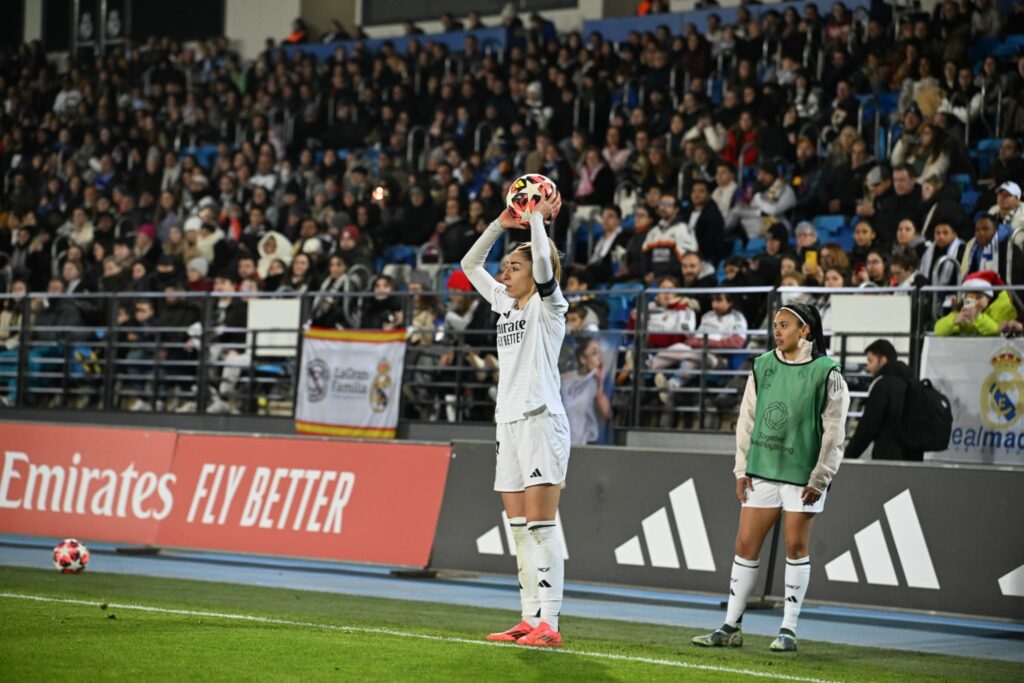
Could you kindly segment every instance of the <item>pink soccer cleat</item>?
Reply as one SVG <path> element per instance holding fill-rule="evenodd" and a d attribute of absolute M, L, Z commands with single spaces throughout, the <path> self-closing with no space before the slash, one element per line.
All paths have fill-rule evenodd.
<path fill-rule="evenodd" d="M 559 647 L 562 643 L 562 638 L 559 632 L 552 629 L 548 623 L 542 621 L 539 625 L 528 634 L 520 638 L 516 641 L 518 645 L 541 647 Z"/>
<path fill-rule="evenodd" d="M 489 634 L 486 639 L 490 641 L 507 642 L 516 642 L 521 638 L 529 634 L 534 628 L 527 621 L 523 620 L 519 624 L 504 632 Z"/>

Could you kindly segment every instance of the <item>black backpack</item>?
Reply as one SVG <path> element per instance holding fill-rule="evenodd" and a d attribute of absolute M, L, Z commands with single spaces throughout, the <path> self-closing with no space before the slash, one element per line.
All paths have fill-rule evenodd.
<path fill-rule="evenodd" d="M 901 439 L 905 447 L 910 450 L 922 452 L 935 452 L 947 450 L 949 444 L 953 423 L 953 419 L 950 401 L 945 395 L 936 389 L 928 379 L 906 378 L 907 388 L 905 395 L 902 422 Z"/>

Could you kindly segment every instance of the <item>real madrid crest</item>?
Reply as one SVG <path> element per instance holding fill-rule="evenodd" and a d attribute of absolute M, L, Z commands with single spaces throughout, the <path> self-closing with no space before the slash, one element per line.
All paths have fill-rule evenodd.
<path fill-rule="evenodd" d="M 376 376 L 372 384 L 369 397 L 370 401 L 371 409 L 376 412 L 382 412 L 386 410 L 389 402 L 389 391 L 392 385 L 392 381 L 390 373 L 390 365 L 386 360 L 382 360 L 378 363 Z"/>
<path fill-rule="evenodd" d="M 994 370 L 982 383 L 980 398 L 981 416 L 984 423 L 991 429 L 1007 429 L 1013 426 L 1021 419 L 1024 408 L 1024 377 L 1020 373 L 1020 368 L 1024 361 L 1024 357 L 1012 346 L 1007 345 L 995 353 L 990 360 Z"/>

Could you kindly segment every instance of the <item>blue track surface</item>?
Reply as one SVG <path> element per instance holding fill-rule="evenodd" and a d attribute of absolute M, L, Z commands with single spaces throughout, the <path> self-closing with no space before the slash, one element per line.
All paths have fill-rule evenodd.
<path fill-rule="evenodd" d="M 154 576 L 452 604 L 519 610 L 515 578 L 498 576 L 445 576 L 435 579 L 394 578 L 385 567 L 231 554 L 165 551 L 153 556 L 118 555 L 113 544 L 89 543 L 92 556 L 89 571 Z M 1024 624 L 808 604 L 802 610 L 800 636 L 810 640 L 1024 662 Z M 721 597 L 666 591 L 570 583 L 566 585 L 564 615 L 692 627 L 716 627 L 722 622 Z M 0 535 L 0 565 L 42 568 L 52 567 L 50 553 L 55 539 Z M 781 620 L 781 610 L 748 611 L 743 620 L 746 633 L 774 636 Z"/>

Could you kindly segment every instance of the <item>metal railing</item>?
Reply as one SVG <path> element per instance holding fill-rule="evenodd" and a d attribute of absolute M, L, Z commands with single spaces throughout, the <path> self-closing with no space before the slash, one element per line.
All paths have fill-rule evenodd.
<path fill-rule="evenodd" d="M 343 306 L 365 324 L 374 294 L 362 292 L 346 294 L 310 291 L 270 293 L 175 293 L 153 292 L 83 295 L 0 295 L 0 308 L 17 313 L 15 326 L 0 330 L 2 337 L 18 341 L 0 353 L 0 398 L 6 406 L 205 413 L 210 412 L 293 416 L 304 328 L 329 318 L 326 313 Z M 803 295 L 821 306 L 831 295 L 910 296 L 911 314 L 905 330 L 827 330 L 832 355 L 844 366 L 854 402 L 851 419 L 856 419 L 870 380 L 863 367 L 864 343 L 878 337 L 897 340 L 903 358 L 917 373 L 923 341 L 951 293 L 967 291 L 962 287 L 876 288 L 687 288 L 675 290 L 644 289 L 640 286 L 566 294 L 571 302 L 599 299 L 608 315 L 599 330 L 568 335 L 560 369 L 572 372 L 572 346 L 584 338 L 597 338 L 610 359 L 614 428 L 730 428 L 753 358 L 774 346 L 767 317 L 750 321 L 741 346 L 725 348 L 715 345 L 711 335 L 698 329 L 652 330 L 649 305 L 659 293 L 675 293 L 706 306 L 712 294 L 730 292 L 738 310 L 773 311 L 780 305 L 782 295 Z M 399 400 L 402 419 L 457 422 L 492 420 L 497 379 L 495 328 L 457 330 L 446 324 L 443 303 L 453 306 L 449 292 L 419 294 L 438 300 L 435 308 L 417 307 L 413 294 L 394 292 L 394 327 L 405 327 L 409 338 Z M 136 303 L 143 301 L 191 310 L 188 325 L 149 326 L 130 319 Z M 223 310 L 235 299 L 244 302 L 248 315 L 246 326 L 224 326 Z M 287 313 L 257 316 L 253 302 L 288 302 Z M 666 335 L 680 338 L 687 348 L 664 345 Z M 992 288 L 1016 296 L 1024 286 Z M 654 334 L 664 336 L 657 345 L 650 342 Z M 425 326 L 422 311 L 432 311 Z"/>

